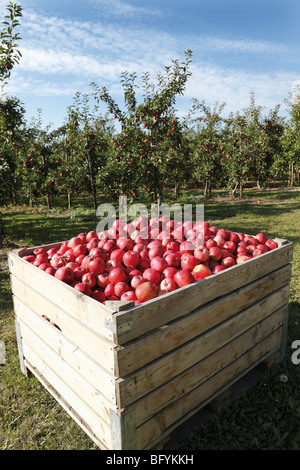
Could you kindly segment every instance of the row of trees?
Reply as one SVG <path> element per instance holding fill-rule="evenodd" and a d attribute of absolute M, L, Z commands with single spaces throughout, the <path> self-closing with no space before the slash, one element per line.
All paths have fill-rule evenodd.
<path fill-rule="evenodd" d="M 292 186 L 296 174 L 299 178 L 300 156 L 299 128 L 300 124 L 300 103 L 296 98 L 300 95 L 297 91 L 290 100 L 290 119 L 284 119 L 280 114 L 279 105 L 266 114 L 263 108 L 256 105 L 254 93 L 250 95 L 249 107 L 237 113 L 224 117 L 225 104 L 206 105 L 205 101 L 193 100 L 190 109 L 184 118 L 179 118 L 175 107 L 177 98 L 184 93 L 189 76 L 192 52 L 188 50 L 185 54 L 185 60 L 180 63 L 176 60 L 162 71 L 157 73 L 155 83 L 146 72 L 138 82 L 137 74 L 125 72 L 120 76 L 124 94 L 124 102 L 122 106 L 115 102 L 106 88 L 92 82 L 90 94 L 77 92 L 72 103 L 67 109 L 64 125 L 55 130 L 42 127 L 41 110 L 29 125 L 25 120 L 25 109 L 17 98 L 7 96 L 0 104 L 0 206 L 26 198 L 30 205 L 36 197 L 44 196 L 50 209 L 53 197 L 63 193 L 70 209 L 74 194 L 91 194 L 95 210 L 100 193 L 113 200 L 123 194 L 135 200 L 144 195 L 159 203 L 163 200 L 163 189 L 173 187 L 175 198 L 179 196 L 180 188 L 188 185 L 203 188 L 204 194 L 209 198 L 213 187 L 227 188 L 232 196 L 243 196 L 243 189 L 248 181 L 255 181 L 260 187 L 273 180 L 287 180 Z M 12 34 L 21 12 L 17 5 L 9 4 L 9 21 L 5 26 L 2 40 L 11 43 L 10 52 L 3 50 L 0 65 L 3 80 L 9 76 L 13 64 L 19 60 L 19 55 L 15 52 L 17 35 Z M 105 115 L 100 113 L 99 108 L 103 103 L 108 107 Z"/>

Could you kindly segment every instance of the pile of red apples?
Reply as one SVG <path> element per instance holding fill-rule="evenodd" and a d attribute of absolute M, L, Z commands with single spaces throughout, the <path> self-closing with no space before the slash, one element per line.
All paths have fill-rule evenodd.
<path fill-rule="evenodd" d="M 215 227 L 206 222 L 186 222 L 182 223 L 162 217 L 149 219 L 142 216 L 129 223 L 123 223 L 120 219 L 115 220 L 111 228 L 100 232 L 90 231 L 86 233 L 81 233 L 53 248 L 47 250 L 43 247 L 34 249 L 32 255 L 24 256 L 24 259 L 83 293 L 103 303 L 109 300 L 133 301 L 136 305 L 200 280 L 277 248 L 277 242 L 268 238 L 262 233 L 252 236 Z"/>

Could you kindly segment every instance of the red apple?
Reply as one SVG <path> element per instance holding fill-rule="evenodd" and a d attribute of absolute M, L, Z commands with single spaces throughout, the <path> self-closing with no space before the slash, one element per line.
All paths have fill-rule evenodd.
<path fill-rule="evenodd" d="M 239 243 L 240 239 L 237 233 L 229 231 L 228 233 L 228 237 L 227 239 L 228 241 L 232 241 L 236 245 Z"/>
<path fill-rule="evenodd" d="M 165 278 L 174 278 L 174 276 L 178 271 L 178 269 L 172 266 L 168 266 L 168 267 L 164 269 L 163 273 L 162 273 Z"/>
<path fill-rule="evenodd" d="M 48 257 L 47 253 L 45 249 L 40 247 L 41 248 L 37 248 L 33 250 L 33 254 L 36 256 L 41 255 L 44 257 Z"/>
<path fill-rule="evenodd" d="M 132 250 L 134 246 L 134 243 L 132 239 L 125 237 L 119 237 L 121 238 L 117 239 L 116 243 L 118 247 L 119 248 L 124 250 L 125 251 Z"/>
<path fill-rule="evenodd" d="M 109 273 L 109 282 L 115 284 L 118 282 L 126 282 L 128 278 L 128 276 L 127 274 L 122 267 L 115 267 L 117 268 L 113 268 Z"/>
<path fill-rule="evenodd" d="M 196 280 L 190 270 L 186 269 L 184 269 L 179 271 L 174 275 L 174 280 L 176 283 L 178 287 L 182 287 L 192 283 Z"/>
<path fill-rule="evenodd" d="M 28 263 L 33 263 L 35 261 L 36 257 L 33 255 L 28 255 L 23 257 L 24 260 L 30 262 Z"/>
<path fill-rule="evenodd" d="M 160 284 L 160 288 L 162 291 L 169 292 L 173 291 L 178 288 L 177 287 L 175 280 L 172 278 L 164 278 L 161 282 Z"/>
<path fill-rule="evenodd" d="M 110 253 L 116 249 L 117 248 L 116 241 L 111 239 L 109 240 L 107 240 L 103 247 L 103 249 Z M 98 247 L 98 244 L 97 245 Z"/>
<path fill-rule="evenodd" d="M 79 266 L 74 269 L 74 279 L 77 281 L 81 280 L 83 275 L 88 271 L 84 268 L 85 267 Z"/>
<path fill-rule="evenodd" d="M 54 255 L 51 260 L 50 262 L 51 266 L 57 269 L 66 265 L 67 263 L 63 257 L 58 255 Z"/>
<path fill-rule="evenodd" d="M 131 287 L 134 289 L 136 289 L 141 283 L 145 282 L 145 278 L 141 275 L 137 275 L 133 276 L 130 282 Z"/>
<path fill-rule="evenodd" d="M 244 255 L 241 255 L 237 256 L 236 260 L 236 264 L 241 264 L 241 263 L 252 259 L 252 257 L 250 256 Z"/>
<path fill-rule="evenodd" d="M 258 244 L 256 247 L 256 249 L 259 249 L 266 253 L 267 252 L 269 251 L 266 245 L 262 244 Z"/>
<path fill-rule="evenodd" d="M 158 296 L 158 289 L 156 285 L 149 281 L 146 281 L 138 286 L 135 291 L 136 296 L 139 301 L 144 302 L 152 299 Z"/>
<path fill-rule="evenodd" d="M 76 236 L 72 238 L 68 241 L 67 246 L 67 247 L 72 249 L 76 246 L 78 245 L 82 245 L 83 243 L 82 239 L 80 237 Z"/>
<path fill-rule="evenodd" d="M 223 260 L 222 258 L 221 265 L 227 268 L 235 265 L 236 263 L 234 259 L 235 258 L 229 257 L 225 257 Z"/>
<path fill-rule="evenodd" d="M 137 299 L 135 292 L 133 290 L 129 290 L 125 292 L 124 292 L 121 297 L 120 300 L 123 301 L 136 301 Z"/>
<path fill-rule="evenodd" d="M 198 262 L 203 262 L 209 259 L 209 251 L 207 247 L 203 245 L 199 245 L 195 248 L 194 252 L 194 256 L 200 261 Z"/>
<path fill-rule="evenodd" d="M 150 260 L 150 267 L 161 273 L 165 268 L 169 266 L 169 265 L 166 259 L 162 257 L 158 256 L 155 257 Z"/>
<path fill-rule="evenodd" d="M 94 231 L 89 231 L 86 235 L 86 242 L 89 243 L 93 238 L 97 238 L 98 236 L 96 232 Z"/>
<path fill-rule="evenodd" d="M 226 267 L 221 265 L 216 265 L 213 269 L 213 274 L 215 274 L 222 271 L 226 269 Z"/>
<path fill-rule="evenodd" d="M 226 241 L 228 237 L 228 233 L 224 228 L 223 230 L 222 228 L 218 230 L 216 234 L 216 236 L 220 236 L 221 237 Z"/>
<path fill-rule="evenodd" d="M 102 303 L 105 302 L 106 298 L 105 294 L 103 294 L 105 293 L 99 290 L 94 290 L 96 291 L 91 292 L 90 296 L 96 300 Z"/>
<path fill-rule="evenodd" d="M 104 262 L 102 258 L 95 258 L 91 260 L 90 260 L 88 264 L 88 270 L 96 275 L 98 275 L 104 272 L 106 268 L 105 262 Z"/>
<path fill-rule="evenodd" d="M 91 288 L 86 284 L 82 283 L 78 283 L 74 285 L 74 288 L 80 292 L 89 296 L 90 296 L 91 292 Z"/>
<path fill-rule="evenodd" d="M 223 249 L 227 250 L 234 254 L 236 251 L 236 244 L 232 241 L 228 240 L 224 243 L 223 248 Z"/>
<path fill-rule="evenodd" d="M 74 246 L 72 250 L 73 250 L 73 255 L 74 253 L 75 258 L 81 255 L 86 255 L 88 250 L 85 244 L 79 244 L 75 246 Z"/>
<path fill-rule="evenodd" d="M 73 281 L 74 277 L 74 273 L 72 269 L 68 267 L 64 266 L 63 266 L 59 268 L 58 268 L 55 274 L 55 277 L 60 280 L 66 283 L 70 283 Z"/>
<path fill-rule="evenodd" d="M 260 256 L 260 255 L 265 253 L 264 250 L 257 248 L 252 252 L 252 255 L 253 259 L 255 257 Z"/>
<path fill-rule="evenodd" d="M 209 254 L 210 258 L 217 261 L 221 259 L 222 255 L 222 248 L 221 250 L 220 246 L 212 246 L 209 250 Z"/>
<path fill-rule="evenodd" d="M 149 250 L 148 255 L 148 256 L 150 260 L 153 258 L 158 256 L 163 257 L 164 251 L 164 246 L 163 248 L 161 244 L 157 245 L 152 245 Z M 149 243 L 148 248 L 150 245 Z"/>
<path fill-rule="evenodd" d="M 259 233 L 255 236 L 256 241 L 257 239 L 260 244 L 265 244 L 266 240 L 267 242 L 267 237 L 262 233 L 261 232 Z"/>
<path fill-rule="evenodd" d="M 91 272 L 86 272 L 88 273 L 83 274 L 81 281 L 82 283 L 86 284 L 91 287 L 93 287 L 95 286 L 97 282 L 97 278 L 96 274 L 95 274 Z"/>
<path fill-rule="evenodd" d="M 128 284 L 122 281 L 121 282 L 117 282 L 115 285 L 115 295 L 119 297 L 120 298 L 126 291 L 130 290 L 130 288 Z"/>
<path fill-rule="evenodd" d="M 278 246 L 277 242 L 271 239 L 269 239 L 265 242 L 265 246 L 270 250 L 272 250 L 278 247 Z"/>
<path fill-rule="evenodd" d="M 139 253 L 133 250 L 129 250 L 125 252 L 122 258 L 122 260 L 125 266 L 132 266 L 136 267 L 138 265 L 140 258 Z"/>
<path fill-rule="evenodd" d="M 216 240 L 217 246 L 221 247 L 223 246 L 225 242 L 225 238 L 220 235 L 216 235 L 214 238 L 215 242 Z"/>
<path fill-rule="evenodd" d="M 146 258 L 140 258 L 138 265 L 137 264 L 137 269 L 138 269 L 142 272 L 143 272 L 148 268 L 150 268 L 150 263 L 151 265 L 150 259 Z"/>
<path fill-rule="evenodd" d="M 193 275 L 195 280 L 197 281 L 205 278 L 211 275 L 212 275 L 212 270 L 211 272 L 210 268 L 203 264 L 198 264 L 194 269 L 192 272 Z"/>
<path fill-rule="evenodd" d="M 205 243 L 205 244 L 208 250 L 210 250 L 210 248 L 215 247 L 217 246 L 217 242 L 213 239 L 212 238 L 208 239 Z"/>
<path fill-rule="evenodd" d="M 177 268 L 180 266 L 181 258 L 181 253 L 178 251 L 174 251 L 176 252 L 167 253 L 164 255 L 164 259 L 167 261 L 168 265 L 173 267 Z"/>
<path fill-rule="evenodd" d="M 106 271 L 104 271 L 104 272 L 98 275 L 97 278 L 97 285 L 102 288 L 105 288 L 106 286 L 109 282 L 109 273 Z"/>
<path fill-rule="evenodd" d="M 194 267 L 198 265 L 199 264 L 199 260 L 193 255 L 189 253 L 184 253 L 181 258 L 181 268 L 184 269 L 189 269 L 191 272 L 194 268 Z"/>
<path fill-rule="evenodd" d="M 252 255 L 254 250 L 256 249 L 256 245 L 253 245 L 251 244 L 247 246 L 247 253 L 248 255 Z"/>
<path fill-rule="evenodd" d="M 158 284 L 160 282 L 161 278 L 161 273 L 158 271 L 150 267 L 151 268 L 147 268 L 143 273 L 143 277 L 144 279 L 149 281 L 154 284 Z"/>
<path fill-rule="evenodd" d="M 39 269 L 46 271 L 45 270 L 50 267 L 52 268 L 53 267 L 49 264 L 51 263 L 46 262 L 44 263 L 39 264 L 38 268 L 39 266 Z"/>
<path fill-rule="evenodd" d="M 106 263 L 106 269 L 109 273 L 112 269 L 119 267 L 117 268 L 123 268 L 122 262 L 118 259 L 112 259 L 114 260 L 109 259 Z"/>
<path fill-rule="evenodd" d="M 126 268 L 126 272 L 128 275 L 129 280 L 131 280 L 134 276 L 138 275 L 142 275 L 142 272 L 136 268 L 131 266 Z"/>
<path fill-rule="evenodd" d="M 105 295 L 107 298 L 113 296 L 115 296 L 115 287 L 114 283 L 109 282 L 106 286 L 104 290 Z"/>
<path fill-rule="evenodd" d="M 47 250 L 47 254 L 49 259 L 51 259 L 54 254 L 57 253 L 58 249 L 59 248 L 49 248 L 51 249 Z"/>
<path fill-rule="evenodd" d="M 103 248 L 97 246 L 91 249 L 89 255 L 94 258 L 101 258 L 104 260 L 102 261 L 107 261 L 108 257 L 109 257 L 109 253 Z M 111 253 L 110 258 L 112 254 L 113 253 Z"/>
<path fill-rule="evenodd" d="M 191 241 L 186 240 L 180 244 L 179 250 L 181 254 L 185 253 L 189 253 L 193 254 L 195 249 L 195 246 L 193 242 Z"/>

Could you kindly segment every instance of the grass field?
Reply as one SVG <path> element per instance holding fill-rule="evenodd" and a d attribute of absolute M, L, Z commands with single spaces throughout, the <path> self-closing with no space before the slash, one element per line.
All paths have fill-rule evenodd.
<path fill-rule="evenodd" d="M 274 367 L 246 394 L 203 426 L 193 429 L 183 445 L 183 449 L 204 450 L 219 449 L 244 450 L 249 449 L 300 450 L 300 366 L 292 363 L 292 343 L 300 338 L 300 187 L 292 189 L 246 190 L 244 199 L 232 201 L 223 192 L 215 192 L 211 200 L 204 201 L 196 190 L 183 191 L 180 203 L 205 203 L 205 220 L 230 230 L 253 234 L 263 232 L 270 238 L 286 238 L 294 243 L 293 271 L 290 294 L 287 351 L 284 361 Z M 0 340 L 4 342 L 6 351 L 6 361 L 0 368 L 0 450 L 89 450 L 97 448 L 94 444 L 34 377 L 28 379 L 20 372 L 14 325 L 14 318 L 7 262 L 7 252 L 13 247 L 5 245 L 0 254 Z M 7 237 L 16 246 L 35 246 L 68 239 L 80 232 L 96 229 L 97 219 L 93 213 L 91 201 L 83 198 L 74 202 L 74 209 L 67 213 L 61 200 L 54 201 L 54 209 L 48 212 L 43 204 L 30 208 L 23 206 L 1 208 L 5 222 Z M 282 375 L 287 376 L 287 381 L 280 380 Z"/>

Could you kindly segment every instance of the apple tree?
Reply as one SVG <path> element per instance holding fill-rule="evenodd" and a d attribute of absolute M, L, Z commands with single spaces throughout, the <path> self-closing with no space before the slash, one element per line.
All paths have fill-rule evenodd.
<path fill-rule="evenodd" d="M 68 109 L 68 113 L 66 124 L 59 129 L 57 133 L 59 137 L 55 152 L 58 166 L 56 181 L 60 192 L 68 195 L 69 210 L 71 206 L 71 198 L 72 194 L 89 193 L 92 197 L 95 212 L 97 208 L 97 195 L 99 188 L 97 182 L 97 176 L 99 172 L 106 163 L 108 149 L 110 145 L 112 130 L 110 120 L 98 113 L 98 107 L 90 108 L 90 96 L 77 92 L 74 97 L 73 104 Z"/>
<path fill-rule="evenodd" d="M 10 77 L 13 66 L 19 63 L 21 53 L 18 49 L 18 41 L 21 39 L 19 33 L 14 32 L 19 25 L 19 18 L 22 17 L 22 13 L 23 7 L 17 3 L 9 2 L 6 8 L 7 12 L 4 18 L 2 31 L 0 33 L 0 78 L 2 89 L 6 83 L 6 80 Z"/>
<path fill-rule="evenodd" d="M 120 131 L 115 137 L 113 154 L 101 174 L 105 176 L 104 182 L 112 181 L 107 189 L 111 195 L 116 197 L 129 191 L 129 195 L 137 197 L 140 192 L 148 194 L 151 199 L 159 204 L 161 202 L 164 185 L 171 179 L 168 170 L 168 160 L 176 155 L 174 162 L 178 168 L 183 168 L 182 139 L 182 129 L 174 117 L 175 113 L 174 107 L 177 96 L 183 94 L 187 80 L 190 75 L 189 67 L 191 55 L 191 51 L 186 51 L 186 58 L 184 62 L 173 61 L 171 66 L 166 67 L 162 72 L 157 72 L 155 85 L 151 80 L 149 72 L 142 75 L 142 100 L 138 105 L 138 95 L 139 87 L 136 82 L 137 77 L 135 73 L 124 72 L 121 76 L 121 82 L 123 87 L 125 111 L 114 101 L 105 87 L 100 88 L 93 82 L 94 94 L 97 101 L 104 101 L 112 115 L 119 121 Z"/>
<path fill-rule="evenodd" d="M 193 120 L 194 124 L 193 141 L 194 151 L 193 155 L 194 165 L 194 171 L 193 173 L 195 180 L 204 184 L 204 197 L 211 197 L 212 185 L 218 186 L 223 185 L 226 178 L 226 172 L 224 172 L 225 145 L 223 141 L 224 137 L 223 132 L 223 128 L 224 120 L 221 115 L 224 108 L 225 104 L 216 103 L 213 108 L 206 106 L 204 102 L 200 103 L 194 99 L 194 113 L 196 109 L 200 114 Z"/>
<path fill-rule="evenodd" d="M 288 167 L 286 169 L 288 173 L 288 182 L 290 186 L 294 186 L 295 172 L 296 168 L 299 172 L 300 166 L 300 86 L 296 86 L 293 92 L 294 93 L 290 93 L 290 98 L 287 102 L 288 107 L 290 114 L 289 122 L 287 124 L 281 140 L 284 159 L 285 160 L 281 161 L 283 167 L 285 162 Z"/>

